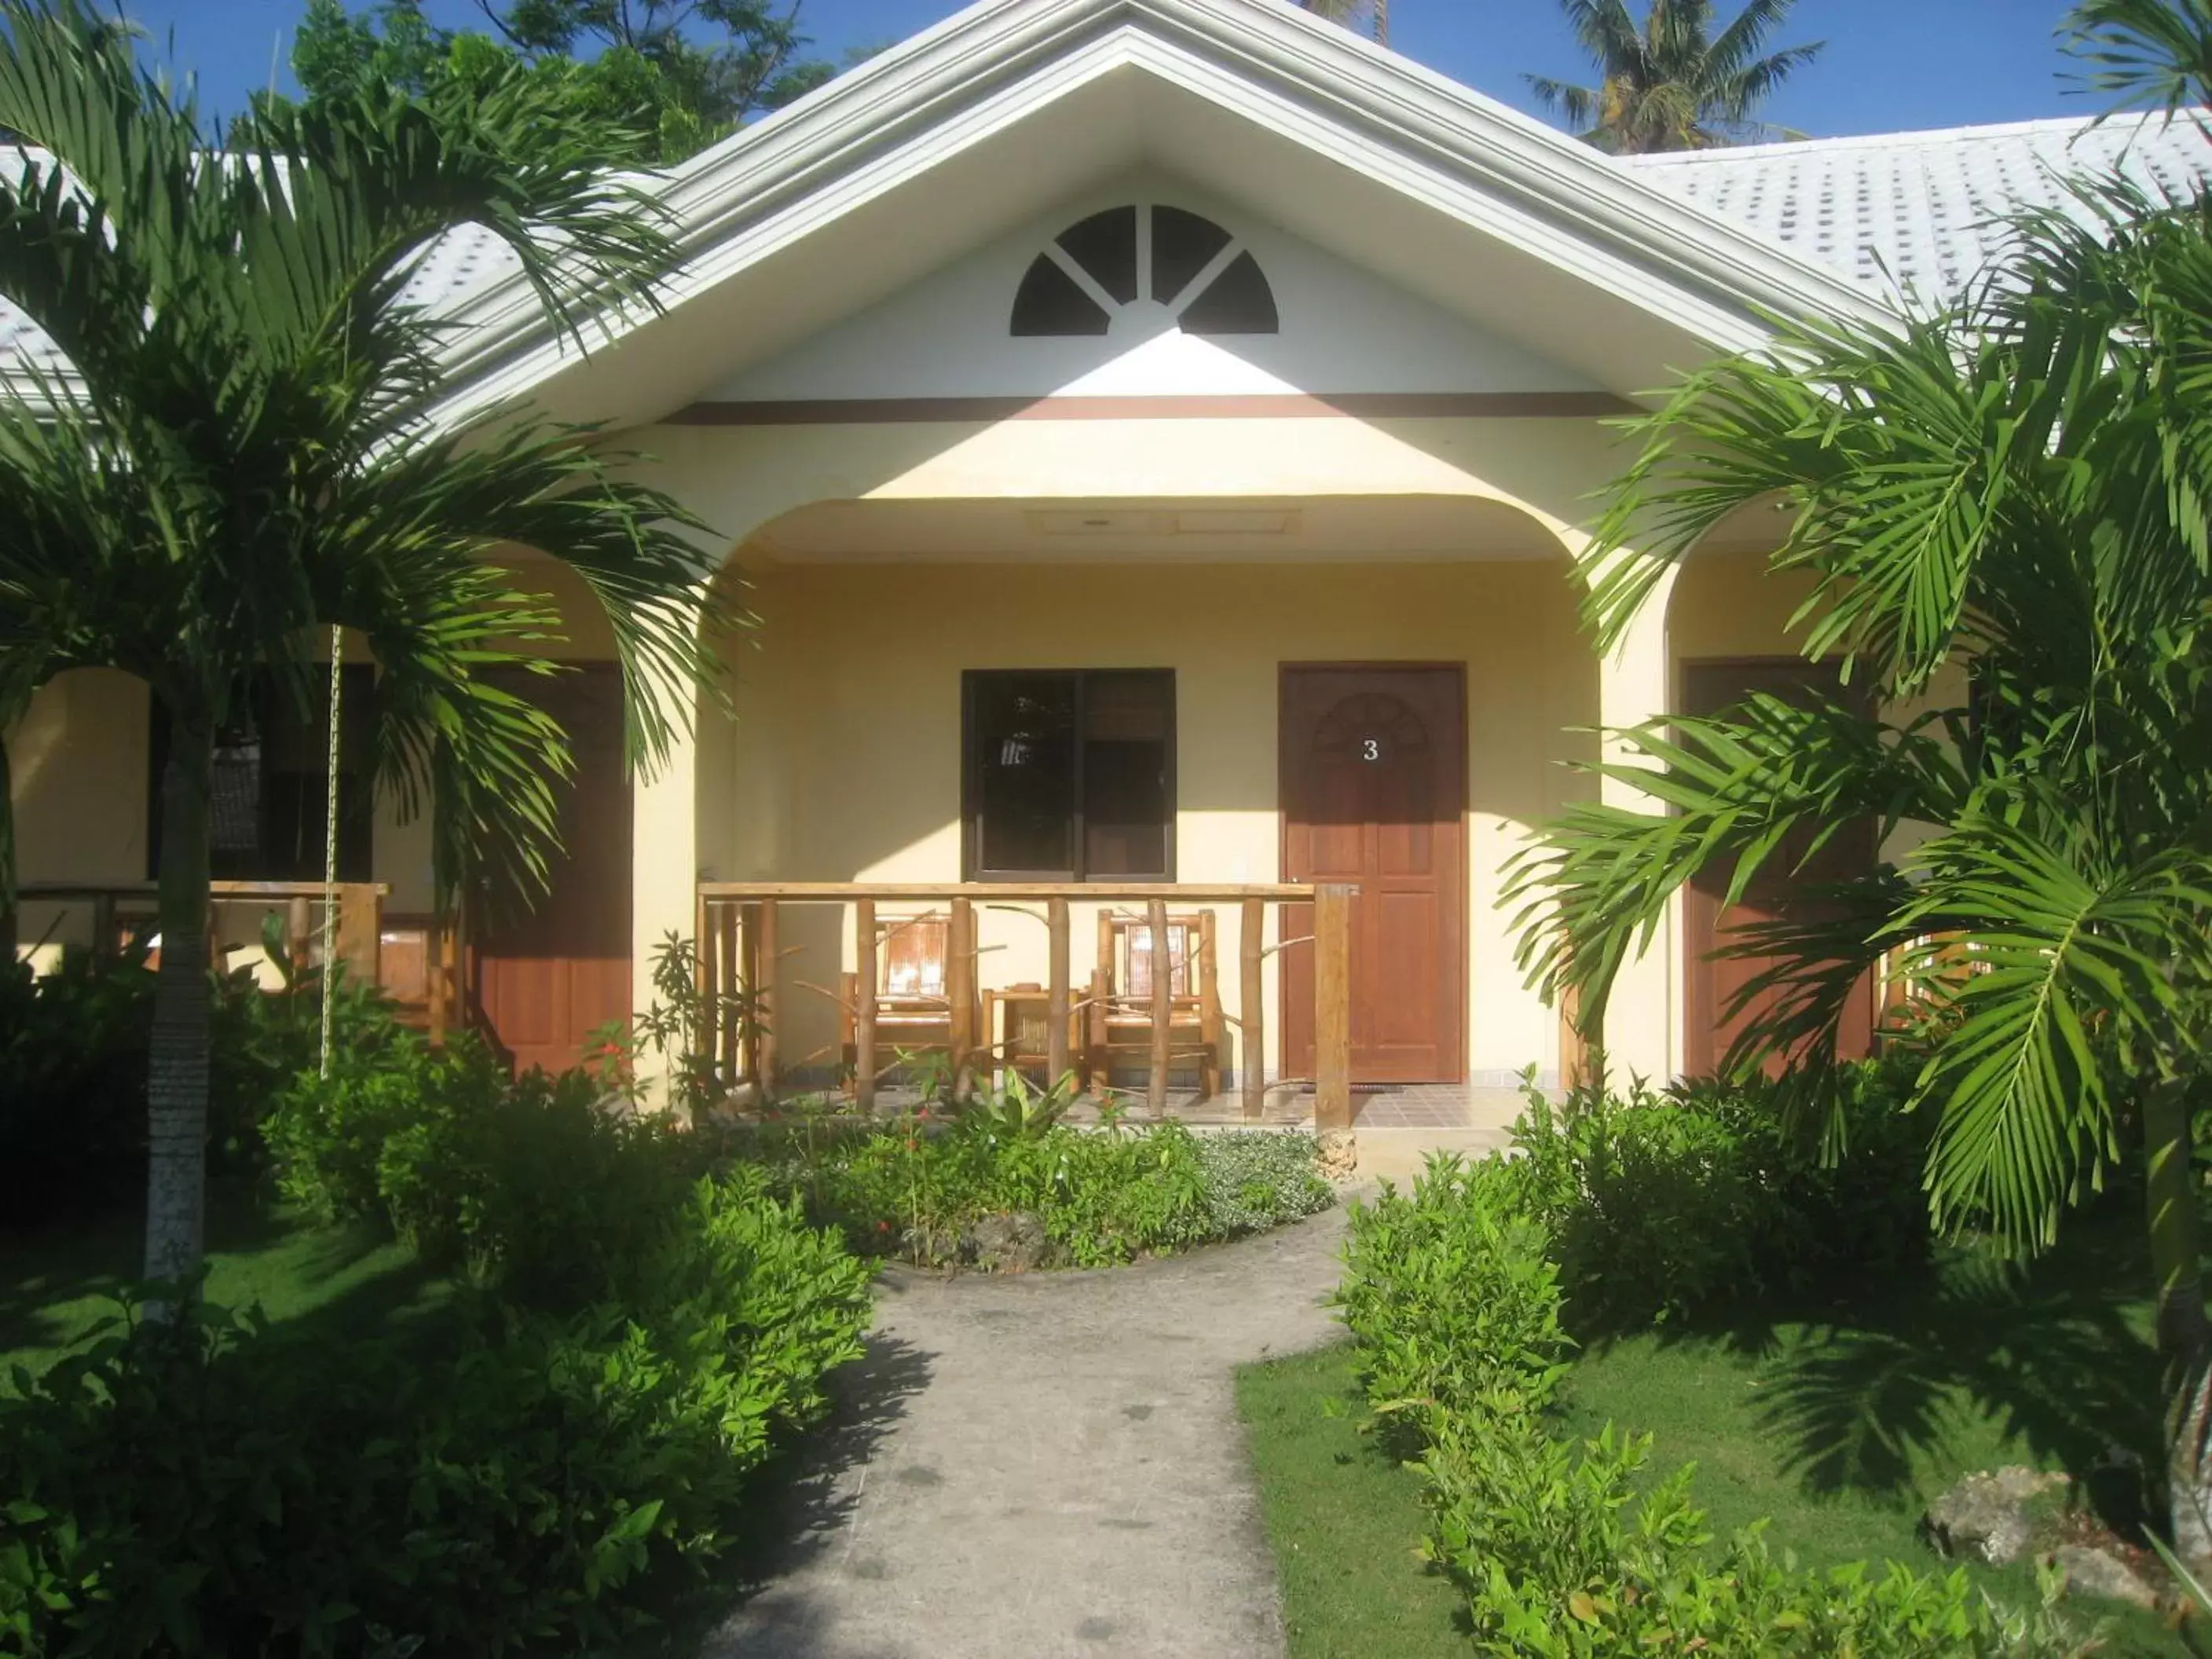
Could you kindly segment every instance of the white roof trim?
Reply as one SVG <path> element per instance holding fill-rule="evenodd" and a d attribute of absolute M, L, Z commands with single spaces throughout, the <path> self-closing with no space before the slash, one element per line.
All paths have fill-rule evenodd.
<path fill-rule="evenodd" d="M 1278 0 L 983 0 L 674 169 L 663 188 L 685 263 L 663 292 L 670 307 L 802 239 L 813 228 L 1100 76 L 1132 67 L 1241 113 L 1446 215 L 1504 238 L 1725 350 L 1753 347 L 1765 337 L 1761 313 L 1881 317 L 1883 307 L 1841 276 L 1643 178 L 1563 133 Z M 459 387 L 439 412 L 456 422 L 521 397 L 574 360 L 518 275 L 490 283 L 456 307 L 449 360 Z M 651 320 L 640 313 L 610 324 L 618 336 Z"/>

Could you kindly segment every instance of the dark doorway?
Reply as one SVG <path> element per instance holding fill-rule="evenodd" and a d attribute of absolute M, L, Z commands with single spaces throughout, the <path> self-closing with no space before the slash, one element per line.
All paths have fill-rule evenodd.
<path fill-rule="evenodd" d="M 563 853 L 554 863 L 550 892 L 529 913 L 487 921 L 476 930 L 476 998 L 489 1033 L 520 1070 L 574 1066 L 585 1056 L 586 1033 L 611 1021 L 626 1021 L 631 1011 L 632 799 L 623 750 L 622 681 L 615 665 L 593 664 L 550 678 L 530 677 L 513 688 L 545 708 L 568 732 L 578 769 L 572 786 L 562 793 L 558 817 Z"/>
<path fill-rule="evenodd" d="M 1734 906 L 1723 903 L 1732 872 L 1731 860 L 1711 866 L 1692 881 L 1686 900 L 1686 996 L 1685 1071 L 1692 1076 L 1711 1073 L 1759 1004 L 1730 1018 L 1727 1012 L 1736 994 L 1774 960 L 1767 956 L 1715 957 L 1737 929 L 1806 914 L 1817 902 L 1806 890 L 1864 874 L 1875 859 L 1872 823 L 1850 825 L 1829 840 L 1803 868 L 1797 868 L 1811 840 L 1810 832 L 1796 835 L 1771 854 L 1761 873 Z M 1703 717 L 1720 714 L 1756 691 L 1796 702 L 1844 694 L 1835 665 L 1792 658 L 1697 661 L 1683 664 L 1681 712 Z M 1844 1059 L 1864 1058 L 1871 1050 L 1878 1007 L 1871 974 L 1856 985 L 1839 1025 L 1838 1053 Z M 1780 1071 L 1781 1056 L 1770 1058 L 1769 1073 Z"/>

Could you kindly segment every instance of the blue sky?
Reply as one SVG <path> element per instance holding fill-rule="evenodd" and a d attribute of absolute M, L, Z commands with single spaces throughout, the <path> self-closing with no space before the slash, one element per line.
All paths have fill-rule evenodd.
<path fill-rule="evenodd" d="M 1817 136 L 1921 128 L 2085 112 L 2095 106 L 2066 89 L 2059 77 L 2069 67 L 2052 39 L 2069 0 L 1801 0 L 1785 40 L 1827 40 L 1828 50 L 1772 106 L 1772 118 Z M 1491 94 L 1528 107 L 1523 72 L 1581 79 L 1583 69 L 1553 0 L 1392 0 L 1395 46 L 1413 58 Z M 198 74 L 204 103 L 219 111 L 234 108 L 250 88 L 268 82 L 273 58 L 283 80 L 282 57 L 305 0 L 121 0 L 124 9 L 173 46 L 177 62 Z M 805 0 L 804 21 L 819 51 L 834 57 L 850 46 L 903 38 L 957 9 L 948 0 Z M 430 9 L 440 21 L 462 27 L 478 15 L 472 0 L 432 0 Z"/>

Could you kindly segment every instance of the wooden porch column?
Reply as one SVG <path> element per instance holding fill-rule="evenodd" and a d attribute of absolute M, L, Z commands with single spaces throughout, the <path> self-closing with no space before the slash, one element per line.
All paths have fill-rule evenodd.
<path fill-rule="evenodd" d="M 101 892 L 93 896 L 91 956 L 94 963 L 105 963 L 116 954 L 118 943 L 115 914 L 115 899 L 112 892 Z M 4 919 L 10 928 L 3 942 L 8 948 L 9 960 L 12 961 L 15 942 L 12 928 L 13 913 L 11 909 Z"/>
<path fill-rule="evenodd" d="M 313 902 L 307 896 L 295 894 L 289 899 L 286 910 L 285 949 L 291 958 L 295 973 L 307 967 L 310 943 L 317 935 L 313 919 Z"/>
<path fill-rule="evenodd" d="M 1148 1112 L 1157 1120 L 1165 1115 L 1170 1062 L 1170 1024 L 1172 1016 L 1171 959 L 1168 946 L 1166 902 L 1156 897 L 1149 902 L 1148 909 L 1151 975 L 1151 1045 L 1148 1084 Z"/>
<path fill-rule="evenodd" d="M 973 902 L 963 896 L 951 900 L 946 953 L 945 987 L 948 1006 L 948 1062 L 954 1099 L 966 1098 L 973 1081 L 968 1074 L 975 1039 L 976 930 Z"/>
<path fill-rule="evenodd" d="M 1328 883 L 1318 887 L 1314 908 L 1316 966 L 1316 1092 L 1315 1126 L 1317 1133 L 1347 1130 L 1352 1127 L 1350 1061 L 1350 950 L 1351 888 Z"/>
<path fill-rule="evenodd" d="M 757 911 L 756 972 L 751 1010 L 757 1033 L 758 1087 L 763 1103 L 770 1098 L 776 1085 L 780 1064 L 775 1023 L 776 988 L 780 964 L 778 906 L 775 899 L 763 899 Z"/>
<path fill-rule="evenodd" d="M 1249 1122 L 1258 1122 L 1263 1115 L 1265 1094 L 1264 1066 L 1266 1058 L 1263 973 L 1266 902 L 1249 898 L 1242 902 L 1240 930 L 1240 1002 L 1241 1014 L 1239 1066 L 1243 1119 Z"/>
<path fill-rule="evenodd" d="M 1047 1009 L 1047 1087 L 1056 1088 L 1071 1069 L 1069 1037 L 1071 964 L 1070 907 L 1066 897 L 1052 897 L 1047 902 L 1048 953 Z"/>
<path fill-rule="evenodd" d="M 864 1112 L 873 1109 L 878 1066 L 876 1049 L 878 975 L 876 906 L 873 899 L 860 898 L 854 903 L 857 963 L 854 1001 L 854 1091 L 855 1105 Z"/>
<path fill-rule="evenodd" d="M 339 890 L 339 912 L 337 922 L 335 950 L 349 977 L 356 984 L 374 987 L 380 983 L 381 907 L 382 891 L 375 883 L 343 884 Z"/>
<path fill-rule="evenodd" d="M 716 975 L 717 957 L 713 935 L 714 911 L 704 893 L 695 893 L 693 947 L 694 991 L 700 1012 L 700 1029 L 696 1037 L 699 1054 L 711 1062 L 720 1049 L 720 1001 Z"/>
<path fill-rule="evenodd" d="M 720 1039 L 715 1054 L 718 1079 L 726 1091 L 738 1076 L 744 1058 L 744 1019 L 729 1016 L 732 1006 L 741 1009 L 743 1005 L 730 1002 L 739 988 L 739 908 L 723 902 L 708 907 L 708 921 L 714 933 L 717 952 L 715 981 L 720 1004 L 717 1015 Z"/>

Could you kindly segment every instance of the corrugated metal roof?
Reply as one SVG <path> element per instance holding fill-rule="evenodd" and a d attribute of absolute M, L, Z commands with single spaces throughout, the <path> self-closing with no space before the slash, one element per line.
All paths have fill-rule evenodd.
<path fill-rule="evenodd" d="M 2069 175 L 2120 176 L 2172 198 L 2194 197 L 2212 176 L 2212 143 L 2193 120 L 2131 116 L 2096 124 L 2090 117 L 1855 137 L 1811 140 L 1621 159 L 1646 176 L 1889 299 L 1901 291 L 1925 301 L 1951 298 L 1984 267 L 2003 238 L 1994 216 L 2025 208 L 2063 205 Z"/>
<path fill-rule="evenodd" d="M 2087 117 L 1917 132 L 1804 141 L 1620 159 L 1614 164 L 1633 168 L 1717 216 L 1733 220 L 1802 257 L 1820 262 L 1884 299 L 1902 291 L 1925 302 L 1951 297 L 1985 264 L 2002 239 L 1993 216 L 2026 206 L 2062 204 L 2068 175 L 2122 175 L 2169 196 L 2194 196 L 2212 179 L 2212 141 L 2193 121 L 2131 117 L 2099 124 Z M 514 257 L 489 232 L 471 228 L 447 236 L 426 252 L 403 297 L 435 311 L 449 311 L 514 269 Z M 13 307 L 0 300 L 0 373 L 10 368 L 51 371 L 66 367 L 52 342 Z"/>

